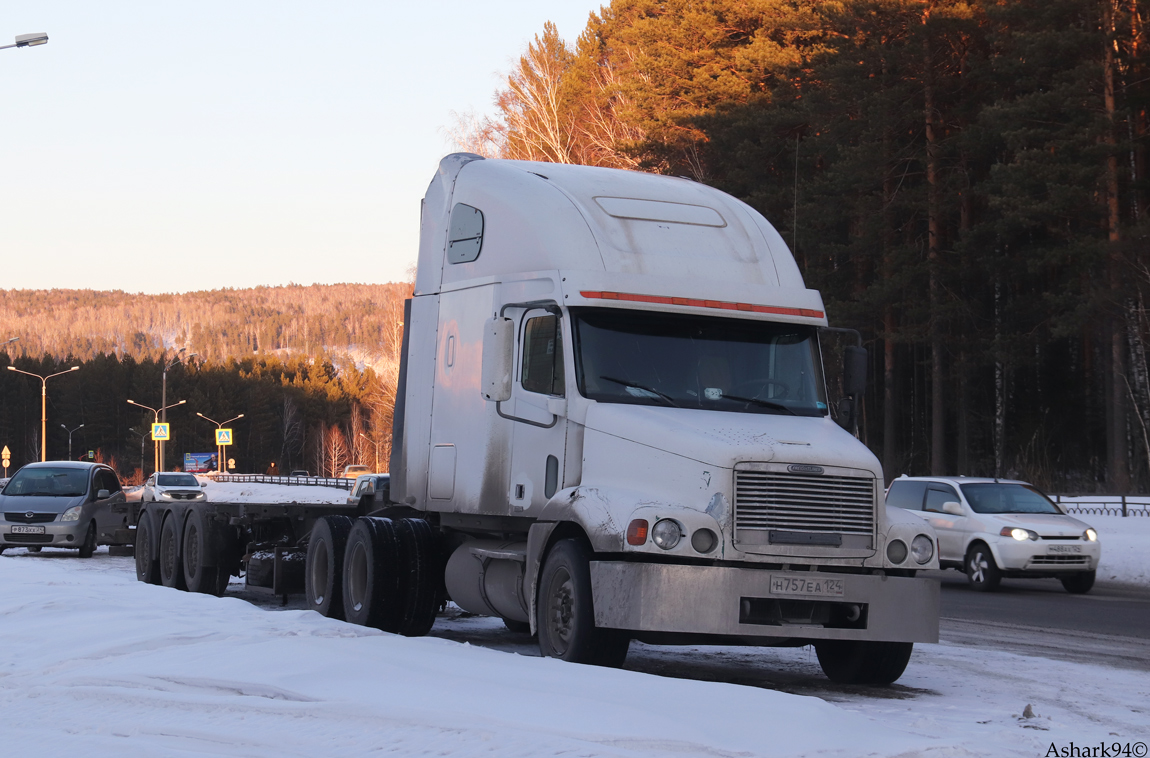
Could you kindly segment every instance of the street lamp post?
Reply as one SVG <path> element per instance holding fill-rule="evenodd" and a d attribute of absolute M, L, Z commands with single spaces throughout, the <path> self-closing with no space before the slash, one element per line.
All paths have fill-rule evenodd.
<path fill-rule="evenodd" d="M 375 445 L 375 462 L 374 473 L 379 473 L 379 442 L 370 438 L 361 431 L 358 435 L 371 442 Z"/>
<path fill-rule="evenodd" d="M 196 415 L 208 421 L 217 425 L 217 429 L 222 429 L 223 425 L 244 417 L 244 413 L 222 422 L 218 422 L 208 417 L 201 413 L 197 412 Z M 218 473 L 224 473 L 224 446 L 217 444 L 217 469 Z"/>
<path fill-rule="evenodd" d="M 70 430 L 68 430 L 67 426 L 63 424 L 59 426 L 67 431 L 69 436 L 68 451 L 68 459 L 72 461 L 72 434 L 76 431 L 86 426 L 86 424 L 82 424 L 75 428 Z"/>
<path fill-rule="evenodd" d="M 42 420 L 41 441 L 42 443 L 41 460 L 46 462 L 46 380 L 53 377 L 79 370 L 79 366 L 74 366 L 67 370 L 50 375 L 44 376 L 24 371 L 17 369 L 13 366 L 8 366 L 8 370 L 27 375 L 40 379 L 42 383 Z"/>
<path fill-rule="evenodd" d="M 169 408 L 184 404 L 187 400 L 181 400 L 176 403 L 170 404 L 157 409 L 138 403 L 128 398 L 127 403 L 140 407 L 153 412 L 155 420 L 154 423 L 160 423 L 160 414 Z M 161 471 L 160 464 L 160 450 L 159 446 L 162 442 L 154 440 L 154 471 Z"/>
<path fill-rule="evenodd" d="M 175 358 L 166 364 L 162 373 L 162 396 L 161 400 L 162 410 L 161 421 L 166 424 L 166 411 L 167 407 L 172 407 L 166 405 L 166 381 L 168 370 L 183 360 L 182 354 L 186 351 L 186 348 L 180 348 Z M 161 470 L 165 464 L 165 441 L 161 440 L 159 443 L 158 453 L 159 467 L 157 470 Z M 189 358 L 194 357 L 198 353 L 193 353 L 183 357 Z"/>
<path fill-rule="evenodd" d="M 48 43 L 48 35 L 45 33 L 34 33 L 30 34 L 17 35 L 15 38 L 15 43 L 10 45 L 0 46 L 1 49 L 28 47 L 42 45 Z"/>

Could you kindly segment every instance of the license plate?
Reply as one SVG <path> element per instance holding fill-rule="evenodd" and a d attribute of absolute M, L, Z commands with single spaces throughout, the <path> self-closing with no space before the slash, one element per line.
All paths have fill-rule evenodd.
<path fill-rule="evenodd" d="M 1077 545 L 1053 545 L 1048 547 L 1048 553 L 1082 553 L 1082 547 Z"/>
<path fill-rule="evenodd" d="M 770 592 L 776 595 L 802 595 L 826 597 L 842 597 L 844 593 L 844 580 L 838 579 L 821 577 L 817 578 L 771 575 Z"/>
<path fill-rule="evenodd" d="M 13 525 L 11 528 L 11 534 L 45 534 L 46 530 L 46 526 L 37 526 Z"/>

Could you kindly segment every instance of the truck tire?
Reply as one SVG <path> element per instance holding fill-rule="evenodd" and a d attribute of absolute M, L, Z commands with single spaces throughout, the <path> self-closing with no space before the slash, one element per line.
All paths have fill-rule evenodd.
<path fill-rule="evenodd" d="M 827 640 L 814 643 L 817 657 L 826 676 L 832 681 L 840 684 L 889 685 L 898 679 L 905 670 L 913 650 L 913 643 L 848 640 Z"/>
<path fill-rule="evenodd" d="M 1090 571 L 1088 572 L 1081 572 L 1066 576 L 1061 577 L 1060 580 L 1066 591 L 1072 594 L 1084 594 L 1090 591 L 1095 583 L 1096 571 Z"/>
<path fill-rule="evenodd" d="M 398 632 L 402 623 L 403 601 L 399 581 L 400 552 L 395 527 L 390 518 L 359 517 L 355 522 L 350 532 L 344 558 L 343 575 L 343 596 L 345 617 L 349 622 L 394 633 Z"/>
<path fill-rule="evenodd" d="M 348 516 L 326 516 L 317 520 L 310 535 L 306 559 L 305 576 L 305 589 L 308 607 L 327 617 L 345 619 L 342 592 L 342 574 L 348 538 L 355 521 Z"/>
<path fill-rule="evenodd" d="M 135 557 L 137 580 L 146 583 L 154 585 L 160 584 L 159 565 L 156 556 L 156 531 L 153 521 L 152 515 L 147 509 L 140 513 L 135 535 Z"/>
<path fill-rule="evenodd" d="M 184 578 L 188 590 L 195 593 L 220 595 L 219 568 L 219 531 L 199 508 L 192 507 L 189 511 L 183 532 L 181 559 Z"/>
<path fill-rule="evenodd" d="M 160 581 L 164 586 L 181 590 L 186 590 L 186 586 L 180 554 L 180 532 L 175 515 L 169 513 L 164 519 L 160 531 L 159 556 Z"/>
<path fill-rule="evenodd" d="M 539 593 L 536 609 L 536 626 L 540 651 L 546 657 L 553 657 L 572 662 L 613 667 L 621 667 L 626 657 L 630 640 L 626 631 L 595 627 L 589 564 L 592 552 L 587 545 L 572 538 L 557 541 L 547 555 L 538 583 Z"/>
<path fill-rule="evenodd" d="M 94 519 L 90 524 L 88 529 L 85 535 L 85 539 L 79 549 L 79 558 L 92 558 L 97 546 L 96 525 Z"/>
<path fill-rule="evenodd" d="M 426 520 L 414 518 L 402 518 L 395 521 L 396 536 L 399 542 L 401 558 L 400 575 L 400 593 L 404 599 L 399 634 L 411 637 L 426 635 L 433 627 L 443 592 L 444 568 L 435 531 Z"/>

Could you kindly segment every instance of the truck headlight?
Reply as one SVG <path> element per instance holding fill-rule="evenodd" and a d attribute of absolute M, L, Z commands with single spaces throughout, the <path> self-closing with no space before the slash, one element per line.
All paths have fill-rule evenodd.
<path fill-rule="evenodd" d="M 933 541 L 926 535 L 920 534 L 913 539 L 911 547 L 911 553 L 915 560 L 919 564 L 926 564 L 934 557 L 934 548 Z"/>
<path fill-rule="evenodd" d="M 77 521 L 80 516 L 82 506 L 73 506 L 64 512 L 61 517 L 61 521 Z"/>
<path fill-rule="evenodd" d="M 716 546 L 718 541 L 717 536 L 712 530 L 705 528 L 701 528 L 692 533 L 691 540 L 692 547 L 698 552 L 704 554 L 710 553 Z"/>
<path fill-rule="evenodd" d="M 653 542 L 662 549 L 667 550 L 674 548 L 680 541 L 683 533 L 681 526 L 675 521 L 670 519 L 664 519 L 657 522 L 651 529 L 651 537 Z"/>
<path fill-rule="evenodd" d="M 1039 537 L 1036 532 L 1020 528 L 1003 527 L 1000 531 L 1000 536 L 1008 536 L 1018 541 L 1033 540 L 1037 541 Z"/>
<path fill-rule="evenodd" d="M 894 539 L 888 543 L 886 551 L 887 557 L 890 562 L 894 564 L 901 564 L 906 558 L 908 554 L 906 543 L 899 539 Z"/>
<path fill-rule="evenodd" d="M 1087 528 L 1083 535 L 1083 539 L 1090 541 L 1097 541 L 1097 534 L 1095 530 L 1091 528 Z"/>

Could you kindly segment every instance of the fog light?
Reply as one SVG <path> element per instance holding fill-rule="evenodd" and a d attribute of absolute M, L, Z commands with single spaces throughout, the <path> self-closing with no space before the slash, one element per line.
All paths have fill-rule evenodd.
<path fill-rule="evenodd" d="M 635 519 L 630 522 L 627 531 L 626 540 L 629 545 L 638 546 L 645 544 L 648 534 L 648 521 L 641 519 Z"/>
<path fill-rule="evenodd" d="M 902 540 L 896 539 L 887 544 L 887 557 L 890 562 L 894 564 L 900 564 L 905 561 L 908 554 L 907 546 Z"/>
<path fill-rule="evenodd" d="M 692 547 L 698 552 L 705 554 L 710 552 L 717 546 L 717 536 L 712 530 L 705 528 L 696 530 L 692 535 L 691 540 Z"/>
<path fill-rule="evenodd" d="M 934 547 L 933 542 L 928 536 L 920 534 L 913 539 L 911 546 L 911 553 L 917 563 L 922 564 L 928 563 L 932 558 L 934 554 Z"/>
<path fill-rule="evenodd" d="M 668 519 L 657 521 L 651 531 L 651 537 L 653 542 L 662 549 L 669 550 L 675 547 L 680 541 L 682 537 L 682 529 L 676 521 Z"/>

